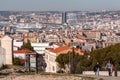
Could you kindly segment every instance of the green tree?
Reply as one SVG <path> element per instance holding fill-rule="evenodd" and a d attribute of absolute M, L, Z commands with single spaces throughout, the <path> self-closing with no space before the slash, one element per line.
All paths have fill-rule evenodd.
<path fill-rule="evenodd" d="M 75 72 L 76 71 L 75 73 L 81 73 L 86 70 L 90 70 L 91 68 L 90 67 L 92 63 L 91 61 L 90 54 L 86 52 L 85 51 L 84 55 L 80 55 L 79 59 L 80 57 L 80 59 L 76 67 L 76 68 Z"/>
<path fill-rule="evenodd" d="M 56 62 L 60 63 L 59 64 L 59 66 L 62 70 L 62 68 L 65 69 L 65 65 L 69 63 L 68 57 L 65 53 L 63 54 L 58 55 L 57 59 L 56 57 Z"/>
<path fill-rule="evenodd" d="M 71 54 L 70 52 L 70 62 L 69 60 L 70 64 L 70 73 L 75 73 L 76 65 L 79 61 L 77 62 L 79 55 L 76 53 L 75 52 L 73 47 Z"/>
<path fill-rule="evenodd" d="M 82 71 L 87 70 L 93 70 L 94 65 L 98 62 L 100 63 L 101 69 L 101 70 L 105 70 L 105 67 L 108 61 L 111 60 L 111 62 L 113 62 L 115 66 L 116 69 L 119 70 L 120 70 L 120 43 L 118 44 L 113 45 L 103 48 L 90 51 L 92 52 L 86 53 L 88 52 L 84 53 L 84 54 L 83 56 L 78 54 L 74 52 L 74 48 L 73 51 L 67 53 L 63 55 L 62 54 L 57 56 L 56 60 L 59 64 L 63 66 L 64 69 L 66 64 L 69 65 L 69 63 L 71 68 L 70 69 L 71 74 L 72 73 L 82 73 Z M 57 60 L 58 58 L 59 60 L 59 61 Z"/>
<path fill-rule="evenodd" d="M 59 67 L 62 68 L 66 69 L 66 64 L 70 70 L 71 71 L 69 72 L 74 74 L 78 63 L 79 63 L 80 59 L 80 55 L 77 53 L 75 53 L 74 48 L 73 50 L 63 54 L 58 55 L 56 59 L 57 60 L 55 61 L 59 63 Z"/>
<path fill-rule="evenodd" d="M 33 47 L 31 45 L 30 41 L 28 39 L 28 42 L 23 44 L 21 47 L 21 49 L 28 49 L 32 51 L 33 51 Z"/>
<path fill-rule="evenodd" d="M 91 66 L 91 70 L 92 69 L 96 62 L 97 60 L 99 62 L 101 66 L 101 69 L 103 70 L 106 68 L 102 68 L 103 67 L 105 67 L 108 61 L 111 60 L 111 62 L 113 62 L 115 66 L 118 70 L 120 70 L 119 65 L 120 67 L 120 44 L 114 44 L 116 45 L 112 45 L 101 49 L 93 50 L 95 51 L 90 52 L 91 60 L 93 62 Z"/>
<path fill-rule="evenodd" d="M 21 62 L 19 58 L 14 58 L 14 60 L 13 64 L 16 65 L 21 65 Z"/>

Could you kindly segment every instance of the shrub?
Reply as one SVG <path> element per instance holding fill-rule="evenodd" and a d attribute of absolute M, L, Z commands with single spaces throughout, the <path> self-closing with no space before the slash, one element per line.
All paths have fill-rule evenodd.
<path fill-rule="evenodd" d="M 19 58 L 14 58 L 13 64 L 16 65 L 21 65 L 21 62 Z"/>

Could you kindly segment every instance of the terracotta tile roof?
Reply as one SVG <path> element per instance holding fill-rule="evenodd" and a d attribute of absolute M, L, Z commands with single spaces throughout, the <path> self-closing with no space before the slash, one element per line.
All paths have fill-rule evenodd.
<path fill-rule="evenodd" d="M 69 47 L 71 46 L 66 45 L 64 46 L 62 46 L 55 49 L 51 48 L 47 48 L 47 50 L 56 54 L 61 54 L 61 52 L 67 51 L 66 54 L 68 51 L 72 51 L 73 48 Z M 82 55 L 86 52 L 84 50 L 80 50 L 80 52 L 78 48 L 74 48 L 74 50 L 75 52 L 81 54 L 79 55 L 83 54 Z M 63 53 L 62 52 L 62 54 L 63 54 Z"/>
<path fill-rule="evenodd" d="M 32 51 L 27 49 L 21 49 L 23 50 L 18 50 L 14 51 L 14 54 L 21 53 L 32 53 Z"/>
<path fill-rule="evenodd" d="M 66 45 L 64 46 L 62 46 L 55 49 L 54 52 L 58 53 L 66 50 L 70 49 L 70 46 Z"/>
<path fill-rule="evenodd" d="M 46 49 L 52 52 L 57 53 L 70 49 L 70 46 L 66 45 L 65 46 L 61 46 L 55 49 Z"/>

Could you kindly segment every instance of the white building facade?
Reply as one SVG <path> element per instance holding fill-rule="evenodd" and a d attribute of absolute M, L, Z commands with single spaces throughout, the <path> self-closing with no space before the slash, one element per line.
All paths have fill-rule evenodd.
<path fill-rule="evenodd" d="M 46 49 L 45 56 L 45 61 L 47 64 L 46 70 L 44 71 L 49 72 L 56 73 L 59 69 L 59 68 L 56 61 L 55 60 L 57 56 L 56 53 L 51 52 L 47 50 Z"/>
<path fill-rule="evenodd" d="M 5 53 L 4 51 L 5 57 L 5 64 L 10 65 L 12 65 L 13 55 L 13 39 L 9 36 L 8 35 L 4 36 L 1 40 L 1 47 L 5 49 Z"/>
<path fill-rule="evenodd" d="M 44 54 L 45 52 L 46 47 L 47 48 L 51 48 L 50 47 L 49 43 L 31 43 L 31 45 L 35 51 L 39 54 Z"/>
<path fill-rule="evenodd" d="M 19 48 L 23 45 L 23 41 L 15 40 L 13 40 L 13 45 L 19 47 Z"/>

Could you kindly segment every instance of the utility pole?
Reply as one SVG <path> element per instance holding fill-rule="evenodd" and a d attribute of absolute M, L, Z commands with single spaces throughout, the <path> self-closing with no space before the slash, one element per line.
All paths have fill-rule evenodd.
<path fill-rule="evenodd" d="M 28 54 L 28 60 L 29 58 L 28 63 L 29 71 L 30 73 L 30 54 Z"/>
<path fill-rule="evenodd" d="M 70 51 L 69 53 L 69 73 L 71 73 L 71 66 L 70 55 Z"/>
<path fill-rule="evenodd" d="M 36 72 L 38 75 L 38 54 L 36 54 Z"/>

